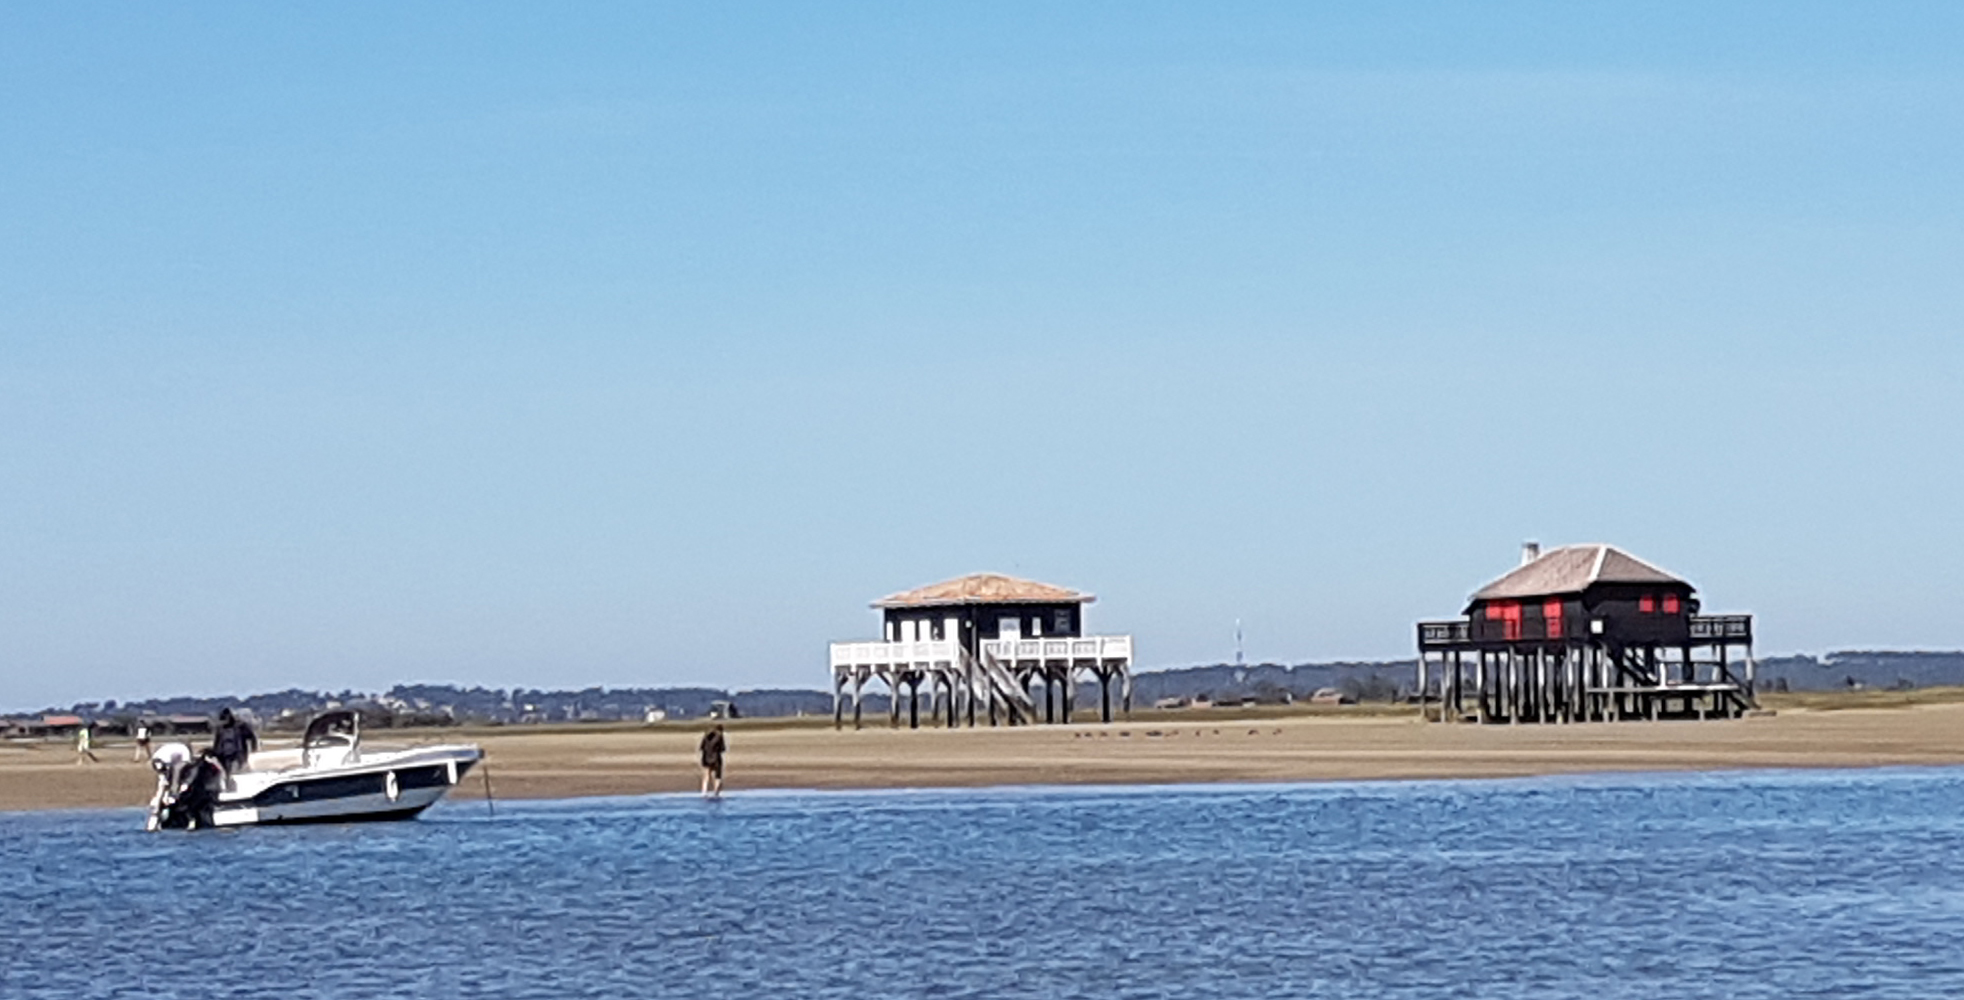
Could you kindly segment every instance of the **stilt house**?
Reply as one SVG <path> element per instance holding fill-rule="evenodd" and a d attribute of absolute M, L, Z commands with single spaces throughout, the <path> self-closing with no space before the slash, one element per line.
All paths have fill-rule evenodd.
<path fill-rule="evenodd" d="M 1129 712 L 1132 637 L 1083 635 L 1083 608 L 1095 600 L 1092 594 L 1003 575 L 983 572 L 883 597 L 871 604 L 883 614 L 884 636 L 876 642 L 834 642 L 830 649 L 836 725 L 842 725 L 848 701 L 856 728 L 861 722 L 865 684 L 876 680 L 891 693 L 890 724 L 897 726 L 904 701 L 910 726 L 919 726 L 923 693 L 928 697 L 928 713 L 948 726 L 1071 721 L 1080 675 L 1099 682 L 1101 719 L 1112 719 L 1112 682 L 1119 682 L 1121 707 Z"/>
<path fill-rule="evenodd" d="M 1529 542 L 1520 566 L 1474 592 L 1461 619 L 1418 623 L 1418 693 L 1426 716 L 1444 721 L 1563 722 L 1631 719 L 1734 717 L 1753 707 L 1752 618 L 1748 615 L 1702 616 L 1694 587 L 1686 581 L 1610 545 L 1569 545 L 1543 553 Z"/>

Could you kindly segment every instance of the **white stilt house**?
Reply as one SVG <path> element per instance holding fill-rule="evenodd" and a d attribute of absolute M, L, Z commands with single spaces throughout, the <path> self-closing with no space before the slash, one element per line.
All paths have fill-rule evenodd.
<path fill-rule="evenodd" d="M 904 701 L 910 726 L 919 727 L 922 695 L 927 694 L 929 715 L 949 726 L 1070 722 L 1080 677 L 1098 682 L 1101 719 L 1111 721 L 1115 680 L 1120 707 L 1129 713 L 1131 693 L 1132 637 L 1083 635 L 1082 608 L 1096 599 L 1091 594 L 998 574 L 975 574 L 884 597 L 871 605 L 883 612 L 884 634 L 881 640 L 830 644 L 836 726 L 842 726 L 849 702 L 855 727 L 861 723 L 866 684 L 877 681 L 890 692 L 890 724 L 898 726 Z"/>

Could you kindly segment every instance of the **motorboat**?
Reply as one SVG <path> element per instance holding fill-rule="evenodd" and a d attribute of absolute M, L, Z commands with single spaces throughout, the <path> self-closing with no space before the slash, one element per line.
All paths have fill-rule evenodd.
<path fill-rule="evenodd" d="M 358 714 L 338 709 L 312 719 L 298 747 L 253 752 L 247 765 L 227 776 L 199 758 L 160 768 L 160 788 L 151 808 L 150 829 L 191 828 L 274 824 L 398 820 L 411 819 L 439 800 L 483 759 L 481 747 L 467 744 L 436 745 L 387 750 L 363 748 Z"/>

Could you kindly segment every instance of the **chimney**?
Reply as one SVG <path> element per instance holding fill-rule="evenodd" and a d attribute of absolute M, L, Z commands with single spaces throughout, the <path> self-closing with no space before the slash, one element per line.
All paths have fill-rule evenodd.
<path fill-rule="evenodd" d="M 1522 544 L 1521 553 L 1521 565 L 1525 566 L 1537 560 L 1541 554 L 1540 544 L 1536 541 L 1526 541 Z"/>

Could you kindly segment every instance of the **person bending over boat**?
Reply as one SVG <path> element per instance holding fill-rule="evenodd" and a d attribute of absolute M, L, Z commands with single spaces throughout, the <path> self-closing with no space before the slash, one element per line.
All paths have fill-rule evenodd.
<path fill-rule="evenodd" d="M 149 763 L 157 777 L 157 787 L 150 802 L 146 829 L 154 831 L 160 828 L 166 808 L 175 802 L 176 792 L 193 757 L 189 747 L 182 742 L 170 742 L 159 747 L 149 758 Z"/>
<path fill-rule="evenodd" d="M 702 784 L 702 793 L 705 798 L 719 798 L 722 788 L 724 768 L 724 759 L 727 748 L 723 725 L 717 724 L 704 734 L 699 745 L 699 755 L 703 771 Z"/>
<path fill-rule="evenodd" d="M 178 791 L 173 809 L 182 819 L 184 828 L 192 830 L 208 829 L 214 826 L 214 814 L 218 798 L 228 781 L 226 769 L 210 749 L 201 752 L 190 766 Z"/>
<path fill-rule="evenodd" d="M 219 723 L 211 749 L 218 763 L 223 769 L 229 784 L 231 775 L 246 768 L 251 753 L 259 747 L 259 740 L 250 724 L 236 718 L 228 707 L 219 712 Z"/>
<path fill-rule="evenodd" d="M 158 775 L 158 788 L 151 802 L 146 829 L 155 830 L 164 828 L 205 829 L 213 826 L 213 813 L 225 780 L 224 770 L 210 749 L 204 750 L 194 757 L 186 745 L 174 742 L 160 747 L 149 762 Z"/>

